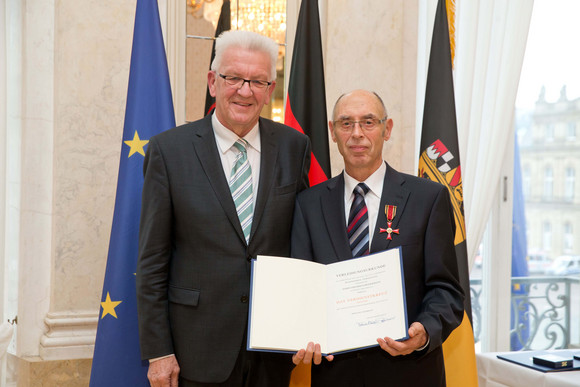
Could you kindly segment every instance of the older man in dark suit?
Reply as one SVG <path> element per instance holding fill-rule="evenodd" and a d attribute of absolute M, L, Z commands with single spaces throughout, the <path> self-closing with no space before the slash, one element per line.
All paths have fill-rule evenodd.
<path fill-rule="evenodd" d="M 463 313 L 463 294 L 459 281 L 454 245 L 455 226 L 448 190 L 440 184 L 397 172 L 382 159 L 383 145 L 390 137 L 394 122 L 389 119 L 383 101 L 374 93 L 362 90 L 357 90 L 340 97 L 334 108 L 333 119 L 329 124 L 332 137 L 344 159 L 345 169 L 343 173 L 298 195 L 292 232 L 292 256 L 327 264 L 401 246 L 409 326 L 409 339 L 399 342 L 387 337 L 377 338 L 378 347 L 328 357 L 322 361 L 319 346 L 312 343 L 293 356 L 294 363 L 315 361 L 312 370 L 312 387 L 445 386 L 444 362 L 441 345 L 454 328 L 460 324 Z"/>
<path fill-rule="evenodd" d="M 248 31 L 228 31 L 217 39 L 215 59 L 208 74 L 209 91 L 216 99 L 215 113 L 198 121 L 175 128 L 152 138 L 149 143 L 145 160 L 137 280 L 138 313 L 142 358 L 150 360 L 148 376 L 152 386 L 176 386 L 179 378 L 179 386 L 288 386 L 291 364 L 289 356 L 245 351 L 250 277 L 250 259 L 258 254 L 288 256 L 290 251 L 290 230 L 296 195 L 308 186 L 307 176 L 310 162 L 310 146 L 307 137 L 290 128 L 259 117 L 262 107 L 269 102 L 275 83 L 275 65 L 279 47 L 272 40 Z"/>

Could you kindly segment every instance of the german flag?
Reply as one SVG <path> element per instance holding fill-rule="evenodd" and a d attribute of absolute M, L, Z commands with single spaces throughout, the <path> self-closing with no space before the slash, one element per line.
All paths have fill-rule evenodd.
<path fill-rule="evenodd" d="M 324 75 L 318 4 L 318 0 L 302 0 L 300 9 L 295 38 L 290 73 L 287 99 L 285 111 L 285 124 L 309 136 L 312 146 L 311 165 L 309 173 L 309 180 L 311 187 L 330 178 L 330 164 Z M 307 387 L 311 385 L 310 374 L 310 365 L 301 364 L 294 369 L 290 383 L 290 387 Z"/>
<path fill-rule="evenodd" d="M 326 180 L 330 177 L 330 165 L 325 88 L 318 4 L 318 0 L 303 0 L 301 4 L 298 21 L 293 52 L 285 113 L 285 124 L 309 136 L 312 144 L 312 150 L 311 165 L 309 175 L 310 185 L 312 186 Z"/>
<path fill-rule="evenodd" d="M 455 245 L 461 284 L 465 294 L 465 310 L 462 324 L 452 332 L 443 345 L 447 386 L 452 387 L 478 386 L 472 320 L 468 263 L 464 216 L 463 195 L 457 129 L 452 70 L 452 59 L 447 8 L 444 0 L 439 0 L 435 20 L 427 78 L 419 163 L 419 176 L 439 182 L 448 187 L 452 201 L 456 226 Z M 454 0 L 449 0 L 448 5 L 454 10 Z M 450 12 L 451 20 L 454 12 Z"/>
<path fill-rule="evenodd" d="M 231 29 L 231 13 L 230 0 L 224 0 L 221 8 L 217 26 L 216 25 L 215 38 L 216 38 L 223 32 Z M 215 98 L 210 95 L 209 88 L 206 88 L 206 94 L 205 107 L 204 111 L 206 115 L 211 113 L 215 107 Z M 210 67 L 215 55 L 215 39 L 212 46 L 212 51 L 210 61 Z"/>

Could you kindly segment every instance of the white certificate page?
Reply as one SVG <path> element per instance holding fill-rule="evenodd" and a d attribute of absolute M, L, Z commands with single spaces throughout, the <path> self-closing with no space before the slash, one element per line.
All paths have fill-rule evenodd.
<path fill-rule="evenodd" d="M 328 345 L 327 353 L 333 353 L 377 345 L 376 338 L 388 336 L 396 340 L 407 337 L 407 328 L 406 309 L 400 253 L 400 249 L 394 249 L 363 257 L 354 259 L 327 266 L 327 286 Z"/>
<path fill-rule="evenodd" d="M 323 354 L 342 352 L 377 345 L 376 338 L 388 336 L 394 339 L 407 339 L 407 324 L 402 263 L 399 248 L 367 256 L 326 265 L 298 259 L 264 256 L 260 256 L 252 263 L 252 283 L 250 301 L 250 315 L 248 333 L 248 349 L 273 351 L 294 352 L 306 347 L 308 342 L 320 343 Z"/>

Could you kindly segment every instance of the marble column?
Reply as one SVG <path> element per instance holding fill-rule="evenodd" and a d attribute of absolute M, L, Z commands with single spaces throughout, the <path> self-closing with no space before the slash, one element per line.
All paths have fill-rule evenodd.
<path fill-rule="evenodd" d="M 416 95 L 415 88 L 417 68 L 417 1 L 387 0 L 370 0 L 363 2 L 344 0 L 334 0 L 323 5 L 325 26 L 323 30 L 325 73 L 328 118 L 331 119 L 333 105 L 341 94 L 358 88 L 376 91 L 385 102 L 389 116 L 395 121 L 391 139 L 385 145 L 383 156 L 395 168 L 402 172 L 413 173 L 414 159 L 415 120 Z M 341 172 L 344 166 L 342 159 L 331 140 L 330 144 L 332 170 L 333 176 Z"/>
<path fill-rule="evenodd" d="M 93 350 L 112 219 L 125 107 L 135 7 L 135 0 L 107 0 L 96 2 L 81 2 L 74 0 L 27 0 L 21 2 L 22 70 L 22 111 L 20 183 L 20 207 L 18 211 L 19 246 L 18 323 L 16 352 L 10 360 L 17 364 L 18 386 L 58 386 L 87 384 Z"/>

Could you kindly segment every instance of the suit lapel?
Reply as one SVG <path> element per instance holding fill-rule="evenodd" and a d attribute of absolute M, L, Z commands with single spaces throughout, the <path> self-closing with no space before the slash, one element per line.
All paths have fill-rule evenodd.
<path fill-rule="evenodd" d="M 237 213 L 223 169 L 211 123 L 211 117 L 209 114 L 201 124 L 201 128 L 196 132 L 193 138 L 193 145 L 197 156 L 211 185 L 215 195 L 218 199 L 224 211 L 241 239 L 245 242 L 245 238 L 238 218 Z"/>
<path fill-rule="evenodd" d="M 344 203 L 344 175 L 340 174 L 337 178 L 328 184 L 326 195 L 321 196 L 321 203 L 322 211 L 328 232 L 338 260 L 344 260 L 352 258 L 352 254 L 350 248 L 346 231 L 346 225 Z"/>
<path fill-rule="evenodd" d="M 410 192 L 402 186 L 405 181 L 404 176 L 392 168 L 387 164 L 387 170 L 385 174 L 385 179 L 383 187 L 376 225 L 373 230 L 373 239 L 370 251 L 372 253 L 387 250 L 392 240 L 387 239 L 388 233 L 380 233 L 380 228 L 387 229 L 387 217 L 385 213 L 385 207 L 388 205 L 396 206 L 396 213 L 393 219 L 392 228 L 397 229 L 404 210 L 407 203 Z M 397 234 L 392 234 L 393 239 L 397 238 Z"/>
<path fill-rule="evenodd" d="M 261 147 L 260 172 L 258 193 L 254 205 L 254 211 L 250 241 L 258 229 L 261 220 L 264 212 L 265 206 L 274 182 L 275 172 L 277 165 L 278 147 L 273 128 L 264 120 L 260 119 L 259 123 Z"/>

